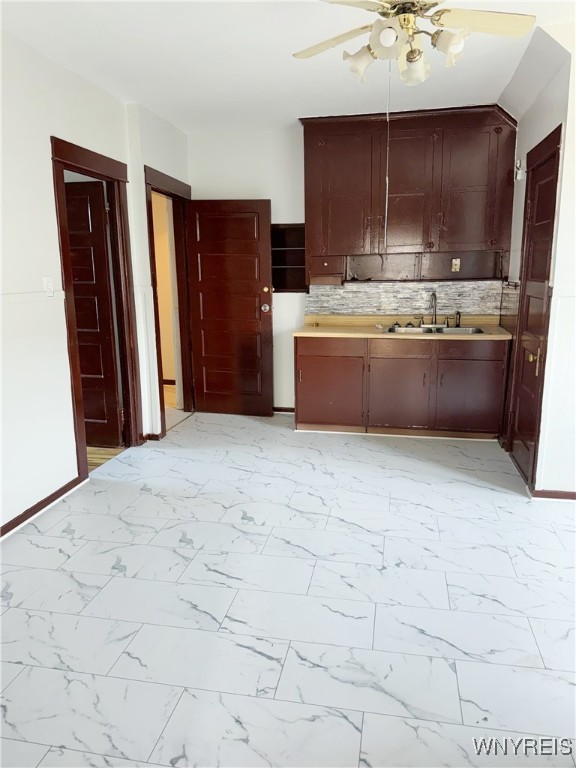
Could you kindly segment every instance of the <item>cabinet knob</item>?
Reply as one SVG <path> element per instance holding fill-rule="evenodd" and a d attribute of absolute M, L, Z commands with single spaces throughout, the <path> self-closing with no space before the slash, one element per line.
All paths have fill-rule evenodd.
<path fill-rule="evenodd" d="M 270 310 L 270 306 L 267 304 L 263 304 L 261 307 L 261 311 L 264 313 L 268 313 Z"/>
<path fill-rule="evenodd" d="M 328 262 L 323 262 L 323 266 L 326 267 L 328 267 Z"/>

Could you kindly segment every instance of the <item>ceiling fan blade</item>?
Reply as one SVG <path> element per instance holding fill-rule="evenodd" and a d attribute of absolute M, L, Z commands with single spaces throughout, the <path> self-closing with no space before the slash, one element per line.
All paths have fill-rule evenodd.
<path fill-rule="evenodd" d="M 390 10 L 391 6 L 386 0 L 323 0 L 326 2 L 333 4 L 345 5 L 370 11 L 378 12 L 383 10 L 385 11 Z"/>
<path fill-rule="evenodd" d="M 373 24 L 368 24 L 341 34 L 319 43 L 315 45 L 293 54 L 294 58 L 308 58 L 321 53 L 349 40 L 362 35 L 371 30 Z"/>
<path fill-rule="evenodd" d="M 452 28 L 467 29 L 471 31 L 513 37 L 521 37 L 527 34 L 532 28 L 537 18 L 532 15 L 450 8 L 437 11 L 432 15 L 432 22 L 435 26 Z"/>

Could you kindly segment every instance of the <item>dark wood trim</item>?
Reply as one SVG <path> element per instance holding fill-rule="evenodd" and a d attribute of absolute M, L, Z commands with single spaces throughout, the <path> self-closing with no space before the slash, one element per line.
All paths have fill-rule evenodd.
<path fill-rule="evenodd" d="M 67 331 L 67 343 L 70 366 L 70 377 L 72 397 L 78 476 L 82 479 L 88 478 L 88 462 L 86 448 L 86 433 L 84 417 L 79 349 L 77 341 L 77 326 L 74 300 L 71 255 L 69 242 L 66 197 L 64 177 L 65 166 L 58 161 L 53 161 L 53 175 L 57 222 L 61 257 L 61 271 L 65 303 L 65 315 Z"/>
<path fill-rule="evenodd" d="M 536 498 L 564 500 L 576 500 L 576 492 L 557 491 L 539 490 L 531 490 L 531 495 Z"/>
<path fill-rule="evenodd" d="M 100 178 L 104 177 L 115 180 L 128 182 L 128 174 L 127 165 L 118 161 L 53 136 L 51 136 L 52 158 L 66 165 L 67 170 L 84 171 L 91 175 L 96 171 L 100 174 Z"/>
<path fill-rule="evenodd" d="M 128 211 L 125 177 L 126 165 L 51 136 L 53 155 L 53 173 L 56 211 L 61 257 L 61 267 L 65 304 L 68 350 L 69 354 L 78 475 L 83 480 L 88 477 L 88 468 L 79 354 L 78 350 L 71 257 L 69 241 L 64 174 L 65 170 L 82 170 L 94 178 L 106 182 L 110 208 L 109 220 L 114 270 L 115 298 L 117 309 L 118 332 L 121 350 L 119 363 L 121 367 L 125 423 L 123 438 L 126 446 L 137 445 L 143 443 L 142 413 L 135 316 L 135 306 L 128 229 Z"/>
<path fill-rule="evenodd" d="M 120 360 L 123 388 L 125 419 L 124 439 L 127 446 L 139 445 L 144 442 L 142 416 L 141 386 L 138 356 L 135 300 L 128 223 L 128 208 L 126 183 L 115 182 L 108 184 L 111 188 L 109 194 L 111 238 L 116 240 L 115 246 L 119 259 L 112 259 L 116 270 L 115 278 L 120 342 L 122 346 Z"/>
<path fill-rule="evenodd" d="M 462 121 L 477 126 L 483 124 L 489 125 L 501 123 L 516 128 L 518 122 L 500 106 L 495 104 L 491 105 L 399 112 L 390 113 L 389 117 L 391 121 L 409 120 L 413 122 L 419 119 L 426 120 L 433 119 L 436 127 L 442 127 L 442 122 L 445 118 L 450 120 L 450 126 L 454 127 L 454 118 L 461 117 Z M 369 123 L 387 122 L 388 118 L 385 113 L 299 118 L 300 122 L 305 126 L 313 126 L 324 127 L 334 124 L 352 124 L 360 122 Z"/>
<path fill-rule="evenodd" d="M 155 190 L 168 195 L 175 195 L 187 199 L 191 199 L 191 186 L 175 178 L 165 174 L 145 165 L 144 167 L 145 183 L 151 185 Z"/>
<path fill-rule="evenodd" d="M 281 413 L 293 413 L 295 412 L 295 408 L 293 407 L 274 407 L 274 412 Z"/>
<path fill-rule="evenodd" d="M 532 169 L 543 162 L 555 153 L 561 147 L 562 131 L 562 125 L 560 125 L 539 144 L 527 153 L 526 167 L 528 171 Z"/>
<path fill-rule="evenodd" d="M 174 234 L 176 269 L 176 277 L 179 307 L 180 347 L 182 371 L 183 411 L 193 412 L 195 408 L 195 397 L 192 353 L 193 349 L 190 321 L 191 314 L 190 305 L 187 247 L 186 214 L 187 205 L 186 200 L 178 197 L 173 197 Z"/>
<path fill-rule="evenodd" d="M 163 382 L 161 382 L 165 385 L 175 385 L 176 383 L 175 379 L 163 379 Z"/>
<path fill-rule="evenodd" d="M 158 441 L 162 439 L 165 435 L 155 434 L 148 433 L 144 437 L 147 442 L 148 440 L 153 441 Z"/>
<path fill-rule="evenodd" d="M 4 536 L 15 528 L 28 521 L 37 514 L 82 483 L 88 478 L 79 476 L 64 485 L 11 520 L 0 527 L 0 537 Z"/>

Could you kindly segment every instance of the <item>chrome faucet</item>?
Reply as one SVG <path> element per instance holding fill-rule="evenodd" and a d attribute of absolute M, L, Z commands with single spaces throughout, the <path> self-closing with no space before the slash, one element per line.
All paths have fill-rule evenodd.
<path fill-rule="evenodd" d="M 437 322 L 437 297 L 436 292 L 432 292 L 431 294 L 429 310 L 430 308 L 432 311 L 432 315 L 431 324 L 436 326 Z"/>

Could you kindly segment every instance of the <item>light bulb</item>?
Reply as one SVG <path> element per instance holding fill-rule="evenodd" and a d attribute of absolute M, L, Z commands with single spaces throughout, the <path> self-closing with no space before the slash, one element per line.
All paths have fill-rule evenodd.
<path fill-rule="evenodd" d="M 469 34 L 467 30 L 461 30 L 456 32 L 452 32 L 445 30 L 434 33 L 432 40 L 432 45 L 438 50 L 446 54 L 446 66 L 449 67 L 453 66 L 463 53 L 465 41 Z"/>
<path fill-rule="evenodd" d="M 390 47 L 394 45 L 398 39 L 398 35 L 396 31 L 393 27 L 387 27 L 379 34 L 379 39 L 382 46 L 386 47 Z"/>
<path fill-rule="evenodd" d="M 404 46 L 408 39 L 408 34 L 401 28 L 397 19 L 393 18 L 388 20 L 378 19 L 372 26 L 372 30 L 369 39 L 369 46 L 376 58 L 383 60 L 398 58 Z"/>
<path fill-rule="evenodd" d="M 459 39 L 451 44 L 449 48 L 450 53 L 455 55 L 463 52 L 464 48 L 464 39 Z"/>

